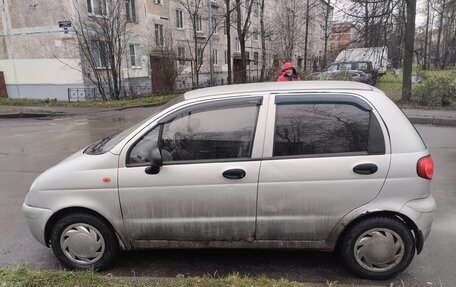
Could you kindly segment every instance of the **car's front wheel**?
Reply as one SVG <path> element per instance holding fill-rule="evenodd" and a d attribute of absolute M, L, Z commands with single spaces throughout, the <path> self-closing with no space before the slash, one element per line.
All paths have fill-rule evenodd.
<path fill-rule="evenodd" d="M 362 277 L 373 279 L 387 279 L 401 272 L 408 267 L 414 257 L 415 251 L 415 242 L 414 237 L 409 228 L 403 222 L 398 219 L 383 217 L 376 217 L 363 220 L 357 223 L 348 230 L 342 239 L 339 250 L 348 267 L 356 274 Z"/>
<path fill-rule="evenodd" d="M 118 243 L 116 235 L 110 226 L 103 220 L 97 216 L 83 212 L 68 215 L 59 219 L 54 226 L 51 232 L 51 245 L 55 255 L 63 265 L 71 269 L 91 269 L 100 270 L 106 268 L 114 259 L 118 251 Z"/>

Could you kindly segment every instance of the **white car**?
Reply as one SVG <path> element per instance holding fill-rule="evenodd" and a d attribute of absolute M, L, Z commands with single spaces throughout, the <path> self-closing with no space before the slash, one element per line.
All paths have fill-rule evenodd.
<path fill-rule="evenodd" d="M 298 248 L 340 252 L 349 268 L 359 276 L 375 279 L 388 278 L 404 270 L 421 250 L 430 230 L 436 204 L 430 192 L 430 180 L 433 175 L 433 160 L 416 130 L 397 106 L 379 90 L 371 86 L 355 82 L 321 81 L 296 81 L 223 86 L 191 91 L 164 106 L 138 125 L 83 149 L 41 174 L 32 185 L 23 205 L 23 209 L 32 233 L 41 244 L 52 248 L 57 258 L 68 268 L 105 268 L 112 262 L 119 250 L 155 248 Z"/>

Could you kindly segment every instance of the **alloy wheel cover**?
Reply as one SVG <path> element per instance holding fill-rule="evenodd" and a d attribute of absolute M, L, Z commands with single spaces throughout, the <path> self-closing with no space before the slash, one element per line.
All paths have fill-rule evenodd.
<path fill-rule="evenodd" d="M 66 257 L 72 261 L 72 262 L 84 265 L 88 265 L 96 263 L 104 254 L 106 248 L 104 239 L 100 232 L 97 229 L 90 225 L 85 223 L 76 223 L 67 227 L 62 233 L 60 239 L 60 245 L 62 250 Z"/>
<path fill-rule="evenodd" d="M 386 228 L 374 228 L 363 233 L 356 241 L 354 247 L 354 255 L 357 262 L 365 269 L 375 272 L 384 272 L 390 270 L 399 264 L 404 257 L 405 251 L 405 244 L 401 237 L 395 232 Z"/>

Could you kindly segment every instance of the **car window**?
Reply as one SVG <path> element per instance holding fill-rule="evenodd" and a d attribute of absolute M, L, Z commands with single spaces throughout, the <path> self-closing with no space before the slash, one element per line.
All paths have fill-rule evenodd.
<path fill-rule="evenodd" d="M 160 143 L 160 148 L 165 161 L 165 153 L 169 161 L 196 160 L 230 159 L 233 158 L 249 158 L 251 154 L 252 145 L 259 107 L 256 105 L 244 106 L 220 108 L 200 111 L 189 111 L 170 122 L 164 125 L 162 137 Z"/>
<path fill-rule="evenodd" d="M 151 163 L 151 153 L 153 148 L 157 146 L 158 139 L 160 130 L 160 126 L 156 126 L 138 141 L 130 151 L 128 155 L 127 163 L 130 164 L 147 163 Z"/>
<path fill-rule="evenodd" d="M 340 64 L 339 66 L 339 70 L 352 70 L 352 66 L 351 63 L 343 63 L 345 64 Z"/>
<path fill-rule="evenodd" d="M 218 104 L 203 104 L 185 108 L 165 117 L 161 122 L 138 141 L 130 150 L 127 160 L 127 164 L 138 164 L 150 162 L 150 156 L 152 149 L 158 145 L 164 162 L 206 160 L 250 158 L 251 154 L 260 102 L 247 100 L 222 102 Z"/>
<path fill-rule="evenodd" d="M 363 108 L 355 104 L 343 103 L 299 103 L 295 104 L 291 103 L 277 105 L 274 147 L 274 156 L 289 156 L 342 153 L 381 154 L 385 152 L 384 138 L 380 125 L 372 111 Z"/>

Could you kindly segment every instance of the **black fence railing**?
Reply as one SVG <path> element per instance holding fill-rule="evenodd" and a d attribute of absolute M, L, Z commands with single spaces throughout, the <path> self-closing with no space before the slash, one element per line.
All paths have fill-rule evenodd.
<path fill-rule="evenodd" d="M 101 101 L 103 98 L 99 91 L 99 89 L 95 87 L 91 87 L 89 88 L 68 88 L 68 102 L 83 101 Z M 203 81 L 200 81 L 198 85 L 189 81 L 177 81 L 174 86 L 174 91 L 183 92 L 189 90 L 208 87 L 224 85 L 228 85 L 228 81 L 226 77 L 224 78 L 217 78 L 212 81 L 208 79 Z M 151 85 L 135 85 L 131 86 L 127 86 L 123 87 L 122 91 L 119 96 L 120 99 L 127 99 L 153 95 L 153 90 Z M 106 99 L 113 99 L 117 98 L 114 95 L 110 95 L 109 88 L 105 87 Z M 257 77 L 253 76 L 248 79 L 250 83 L 260 81 Z"/>
<path fill-rule="evenodd" d="M 83 101 L 101 101 L 103 98 L 99 91 L 95 86 L 91 88 L 68 88 L 68 102 Z M 120 99 L 141 97 L 144 96 L 148 96 L 152 95 L 152 87 L 149 85 L 138 85 L 134 86 L 127 86 L 123 87 L 122 91 L 119 96 Z M 117 98 L 113 95 L 110 95 L 108 88 L 105 88 L 106 94 L 106 98 L 113 99 Z"/>

